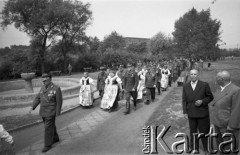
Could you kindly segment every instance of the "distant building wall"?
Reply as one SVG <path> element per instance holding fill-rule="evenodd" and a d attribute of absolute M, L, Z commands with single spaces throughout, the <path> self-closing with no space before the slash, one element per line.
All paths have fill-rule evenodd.
<path fill-rule="evenodd" d="M 123 38 L 125 39 L 126 45 L 127 46 L 131 44 L 139 44 L 143 42 L 149 43 L 148 42 L 151 40 L 148 38 L 140 38 L 128 37 Z"/>

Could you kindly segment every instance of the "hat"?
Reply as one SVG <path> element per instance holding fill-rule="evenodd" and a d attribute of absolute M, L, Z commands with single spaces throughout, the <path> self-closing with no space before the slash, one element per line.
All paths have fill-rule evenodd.
<path fill-rule="evenodd" d="M 132 64 L 129 63 L 128 62 L 127 67 L 132 67 Z"/>
<path fill-rule="evenodd" d="M 106 68 L 102 66 L 101 65 L 100 70 L 104 70 Z"/>
<path fill-rule="evenodd" d="M 44 73 L 43 75 L 42 73 L 42 78 L 48 78 L 46 77 L 51 78 L 52 76 L 52 75 L 48 73 L 49 74 Z"/>

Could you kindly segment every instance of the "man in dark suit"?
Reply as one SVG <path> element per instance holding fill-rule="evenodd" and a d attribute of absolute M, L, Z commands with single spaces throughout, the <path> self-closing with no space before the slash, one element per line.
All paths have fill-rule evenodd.
<path fill-rule="evenodd" d="M 134 104 L 134 110 L 136 110 L 136 106 L 137 92 L 137 88 L 139 81 L 138 75 L 134 68 L 131 64 L 129 64 L 127 65 L 128 69 L 124 76 L 123 81 L 123 88 L 125 93 L 126 103 L 126 112 L 125 110 L 124 114 L 129 114 L 130 112 L 130 100 L 131 96 L 132 96 Z"/>
<path fill-rule="evenodd" d="M 40 103 L 40 109 L 39 114 L 42 118 L 44 123 L 45 130 L 44 139 L 44 147 L 41 152 L 46 152 L 51 149 L 53 143 L 59 142 L 59 137 L 57 133 L 55 122 L 55 117 L 60 115 L 61 114 L 62 100 L 62 95 L 60 87 L 52 83 L 51 80 L 52 79 L 50 74 L 43 74 L 42 77 L 43 85 L 40 91 L 33 102 L 32 106 L 30 109 L 29 113 L 31 113 Z"/>
<path fill-rule="evenodd" d="M 102 97 L 103 97 L 105 86 L 105 81 L 108 75 L 107 74 L 104 70 L 106 69 L 104 67 L 100 67 L 100 73 L 98 74 L 97 83 L 97 90 L 99 90 L 99 96 Z"/>
<path fill-rule="evenodd" d="M 230 74 L 226 71 L 222 71 L 217 74 L 216 79 L 216 83 L 220 86 L 221 90 L 218 90 L 215 96 L 216 96 L 214 100 L 209 104 L 210 116 L 210 121 L 214 126 L 215 132 L 219 134 L 218 138 L 216 138 L 216 142 L 217 146 L 223 141 L 227 141 L 222 138 L 222 134 L 228 132 L 232 133 L 235 137 L 237 142 L 237 148 L 238 146 L 239 141 L 240 121 L 240 88 L 232 83 Z M 222 151 L 218 150 L 220 153 L 224 153 Z"/>
<path fill-rule="evenodd" d="M 148 105 L 150 103 L 150 99 L 153 103 L 154 102 L 155 96 L 155 91 L 158 79 L 157 75 L 156 74 L 155 69 L 152 67 L 151 69 L 150 65 L 147 70 L 147 72 L 145 76 L 145 80 L 146 94 L 146 99 L 144 103 Z"/>
<path fill-rule="evenodd" d="M 190 131 L 190 148 L 199 151 L 198 144 L 198 143 L 193 142 L 193 133 L 199 133 L 197 132 L 207 134 L 209 133 L 210 124 L 209 117 L 208 105 L 213 99 L 213 95 L 211 91 L 208 83 L 198 80 L 199 76 L 198 75 L 198 71 L 194 69 L 190 71 L 190 77 L 191 81 L 184 85 L 183 88 L 182 101 L 184 117 L 188 118 Z M 201 138 L 203 145 L 205 154 L 209 154 L 208 151 L 207 142 L 207 138 Z M 194 144 L 196 144 L 196 148 L 194 148 Z"/>

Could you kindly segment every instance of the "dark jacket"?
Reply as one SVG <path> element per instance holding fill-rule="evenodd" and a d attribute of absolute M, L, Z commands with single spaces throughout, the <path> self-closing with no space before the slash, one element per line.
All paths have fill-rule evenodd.
<path fill-rule="evenodd" d="M 159 67 L 156 72 L 157 78 L 159 79 L 157 79 L 160 83 L 160 81 L 162 77 L 161 69 Z"/>
<path fill-rule="evenodd" d="M 134 88 L 136 92 L 139 81 L 139 79 L 137 73 L 138 72 L 133 71 L 135 70 L 129 70 L 131 71 L 127 71 L 124 76 L 123 81 L 123 89 L 125 89 L 127 91 L 132 91 L 133 87 Z"/>
<path fill-rule="evenodd" d="M 193 90 L 191 84 L 191 82 L 189 82 L 183 86 L 182 103 L 183 108 L 183 112 L 184 114 L 188 114 L 188 117 L 196 118 L 200 118 L 205 117 L 209 115 L 208 105 L 213 99 L 213 95 L 211 91 L 208 83 L 198 80 L 198 82 L 194 91 Z M 196 100 L 201 100 L 203 101 L 202 105 L 198 106 L 195 105 L 195 101 L 198 101 Z"/>
<path fill-rule="evenodd" d="M 33 110 L 40 104 L 40 108 L 39 115 L 43 117 L 47 117 L 52 116 L 58 115 L 57 116 L 61 114 L 62 100 L 62 93 L 60 87 L 52 83 L 51 82 L 47 88 L 46 89 L 45 86 L 43 86 L 33 102 L 32 106 Z"/>
<path fill-rule="evenodd" d="M 156 86 L 158 79 L 156 74 L 153 75 L 149 72 L 147 72 L 145 76 L 145 87 L 148 88 L 153 88 L 155 84 L 155 86 Z"/>
<path fill-rule="evenodd" d="M 105 86 L 105 81 L 107 77 L 107 75 L 104 71 L 103 73 L 99 73 L 98 75 L 97 82 L 97 90 L 104 90 Z"/>

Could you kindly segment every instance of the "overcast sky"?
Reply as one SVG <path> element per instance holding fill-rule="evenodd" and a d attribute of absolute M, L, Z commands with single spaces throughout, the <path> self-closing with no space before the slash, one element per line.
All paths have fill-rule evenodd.
<path fill-rule="evenodd" d="M 222 33 L 221 38 L 227 44 L 220 47 L 223 48 L 240 48 L 240 0 L 218 0 L 212 5 L 212 0 L 83 0 L 84 3 L 89 2 L 91 5 L 91 9 L 93 13 L 93 18 L 92 25 L 87 28 L 87 35 L 96 36 L 101 40 L 107 35 L 114 31 L 125 37 L 131 37 L 150 38 L 161 31 L 167 35 L 171 35 L 174 30 L 174 22 L 193 7 L 199 11 L 210 8 L 212 18 L 220 20 L 222 24 L 221 29 Z M 25 34 L 16 30 L 13 26 L 9 26 L 7 30 L 5 31 L 0 30 L 0 47 L 9 46 L 15 44 L 29 45 L 29 37 Z M 2 10 L 4 4 L 3 0 L 0 0 L 0 9 Z"/>

